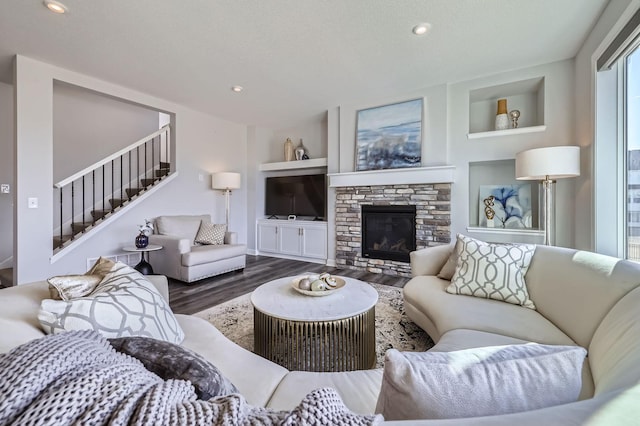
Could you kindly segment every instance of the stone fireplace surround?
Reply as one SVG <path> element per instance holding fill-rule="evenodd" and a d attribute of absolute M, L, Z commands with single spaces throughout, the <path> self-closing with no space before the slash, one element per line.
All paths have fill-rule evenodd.
<path fill-rule="evenodd" d="M 451 206 L 451 183 L 401 183 L 399 184 L 355 186 L 336 186 L 335 219 L 336 243 L 336 266 L 351 269 L 366 270 L 370 272 L 392 275 L 410 276 L 410 263 L 361 257 L 361 208 L 362 204 L 385 205 L 416 205 L 416 249 L 450 242 Z"/>

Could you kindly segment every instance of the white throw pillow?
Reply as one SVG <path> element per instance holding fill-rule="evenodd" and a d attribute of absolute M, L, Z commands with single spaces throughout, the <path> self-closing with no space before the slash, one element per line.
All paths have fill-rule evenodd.
<path fill-rule="evenodd" d="M 456 267 L 450 284 L 445 290 L 450 293 L 466 295 L 502 301 L 535 309 L 535 305 L 530 299 L 525 280 L 525 276 L 535 251 L 535 245 L 521 244 L 491 244 L 462 235 L 458 233 L 455 251 L 457 256 Z"/>
<path fill-rule="evenodd" d="M 383 414 L 386 420 L 433 419 L 459 418 L 505 414 L 533 410 L 577 401 L 580 392 L 582 379 L 581 372 L 587 350 L 576 346 L 557 346 L 532 344 L 477 348 L 451 352 L 400 352 L 394 349 L 387 350 L 386 354 L 381 391 L 377 402 L 376 413 Z"/>
<path fill-rule="evenodd" d="M 67 301 L 61 301 L 46 299 L 42 301 L 38 316 L 41 325 L 47 334 L 55 334 L 73 330 L 94 330 L 109 338 L 133 336 L 144 336 L 179 344 L 184 338 L 184 334 L 167 302 L 151 282 L 137 271 L 119 261 L 90 295 Z"/>
<path fill-rule="evenodd" d="M 203 222 L 200 226 L 197 234 L 195 240 L 196 243 L 207 245 L 220 245 L 224 244 L 224 239 L 227 227 L 226 228 L 226 224 L 221 224 L 205 223 Z"/>

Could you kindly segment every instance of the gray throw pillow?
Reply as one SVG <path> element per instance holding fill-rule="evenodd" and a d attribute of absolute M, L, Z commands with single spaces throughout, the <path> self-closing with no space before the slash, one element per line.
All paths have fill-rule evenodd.
<path fill-rule="evenodd" d="M 116 351 L 132 356 L 142 362 L 146 369 L 156 374 L 165 380 L 176 379 L 190 381 L 199 399 L 206 400 L 219 396 L 223 396 L 235 393 L 239 393 L 236 387 L 225 377 L 221 373 L 218 368 L 196 353 L 188 349 L 172 343 L 144 337 L 127 337 L 123 338 L 108 339 Z"/>
<path fill-rule="evenodd" d="M 496 415 L 533 410 L 577 401 L 582 385 L 582 368 L 586 354 L 585 348 L 574 346 L 558 346 L 534 344 L 524 344 L 478 348 L 449 352 L 400 352 L 394 349 L 387 350 L 382 383 L 376 410 L 388 420 L 433 419 L 461 418 Z"/>

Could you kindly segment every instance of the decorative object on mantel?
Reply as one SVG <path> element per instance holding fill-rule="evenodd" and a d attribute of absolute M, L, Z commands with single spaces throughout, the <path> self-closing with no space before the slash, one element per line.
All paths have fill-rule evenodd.
<path fill-rule="evenodd" d="M 480 202 L 479 227 L 498 228 L 532 228 L 532 222 L 531 189 L 531 184 L 517 184 L 515 185 L 481 185 L 479 191 Z"/>
<path fill-rule="evenodd" d="M 225 193 L 225 206 L 227 231 L 229 229 L 229 220 L 230 200 L 231 190 L 240 188 L 241 182 L 241 177 L 240 173 L 230 172 L 220 172 L 212 174 L 212 189 L 221 190 Z"/>
<path fill-rule="evenodd" d="M 497 102 L 497 113 L 495 119 L 495 130 L 505 130 L 510 128 L 510 123 L 509 116 L 507 112 L 507 99 L 499 99 Z"/>
<path fill-rule="evenodd" d="M 417 99 L 403 102 L 360 110 L 357 113 L 356 140 L 356 171 L 417 167 L 421 166 L 423 99 Z"/>
<path fill-rule="evenodd" d="M 148 236 L 152 233 L 153 229 L 153 225 L 151 221 L 145 218 L 145 223 L 142 225 L 138 225 L 139 230 L 139 234 L 135 237 L 135 246 L 138 248 L 144 248 L 148 246 L 149 242 Z"/>
<path fill-rule="evenodd" d="M 544 244 L 549 245 L 555 245 L 555 220 L 554 193 L 555 179 L 575 177 L 580 176 L 580 148 L 576 146 L 554 146 L 523 151 L 516 154 L 515 164 L 516 168 L 516 180 L 538 180 L 542 183 L 544 194 L 543 220 L 545 233 Z"/>
<path fill-rule="evenodd" d="M 293 144 L 290 138 L 287 138 L 285 143 L 284 146 L 284 157 L 285 161 L 293 161 L 295 157 L 294 156 L 294 149 Z"/>
<path fill-rule="evenodd" d="M 518 110 L 513 110 L 509 112 L 510 119 L 511 117 L 512 128 L 518 128 L 518 120 L 520 116 L 520 111 Z"/>
<path fill-rule="evenodd" d="M 306 154 L 306 148 L 304 147 L 302 138 L 301 137 L 299 145 L 295 148 L 295 159 L 298 160 L 308 159 L 308 157 Z"/>

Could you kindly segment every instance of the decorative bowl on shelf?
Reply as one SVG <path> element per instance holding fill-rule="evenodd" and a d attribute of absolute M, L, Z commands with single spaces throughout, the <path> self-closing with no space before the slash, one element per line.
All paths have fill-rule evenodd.
<path fill-rule="evenodd" d="M 318 297 L 327 296 L 335 293 L 344 287 L 346 283 L 344 279 L 326 274 L 321 274 L 319 275 L 307 275 L 294 278 L 291 283 L 292 288 L 303 295 Z"/>

